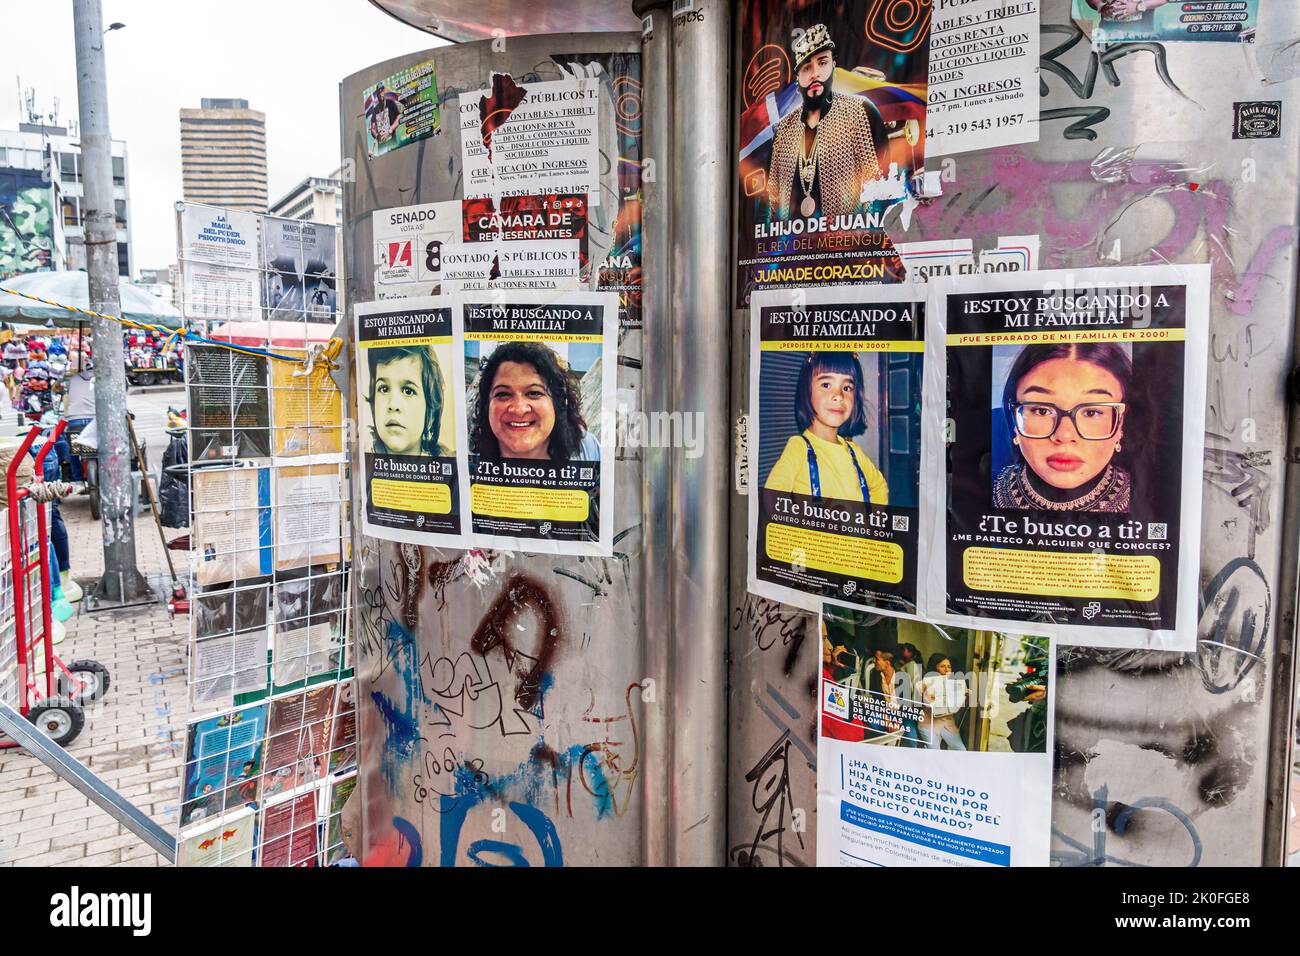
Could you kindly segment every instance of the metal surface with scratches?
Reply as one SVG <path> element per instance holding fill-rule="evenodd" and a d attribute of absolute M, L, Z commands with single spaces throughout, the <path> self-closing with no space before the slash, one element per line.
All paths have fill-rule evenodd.
<path fill-rule="evenodd" d="M 639 803 L 643 707 L 641 644 L 641 473 L 637 454 L 620 452 L 616 476 L 615 557 L 600 559 L 404 547 L 354 533 L 355 611 L 352 624 L 357 640 L 363 863 L 394 865 L 466 865 L 491 863 L 635 865 L 642 857 Z M 342 82 L 342 154 L 355 164 L 356 176 L 344 189 L 345 268 L 348 306 L 374 298 L 371 213 L 376 209 L 461 198 L 461 145 L 456 105 L 458 94 L 487 87 L 493 71 L 508 72 L 521 82 L 559 79 L 565 58 L 593 53 L 639 53 L 640 37 L 625 34 L 513 38 L 496 50 L 490 41 L 447 47 L 379 63 Z M 361 92 L 383 77 L 427 59 L 434 59 L 442 114 L 441 133 L 371 160 L 366 157 Z M 618 153 L 613 144 L 613 102 L 601 88 L 602 204 L 590 214 L 589 254 L 598 263 L 610 249 L 618 203 Z M 635 408 L 640 402 L 641 332 L 625 330 L 620 336 L 619 394 Z M 360 470 L 353 468 L 353 501 L 361 501 Z M 351 419 L 358 420 L 353 376 Z"/>
<path fill-rule="evenodd" d="M 373 5 L 415 28 L 458 42 L 508 36 L 554 34 L 582 31 L 628 31 L 638 28 L 639 20 L 632 12 L 631 5 L 620 0 L 531 0 L 524 4 L 514 0 L 411 0 L 369 0 Z"/>
<path fill-rule="evenodd" d="M 1284 386 L 1294 360 L 1299 152 L 1300 7 L 1262 3 L 1256 43 L 1127 43 L 1096 50 L 1069 17 L 1069 0 L 1043 0 L 1041 42 L 1042 117 L 1040 142 L 929 160 L 926 167 L 943 171 L 943 197 L 915 211 L 909 230 L 888 224 L 894 241 L 973 237 L 977 248 L 1002 236 L 1039 234 L 1042 268 L 1209 262 L 1213 267 L 1198 650 L 1188 654 L 1063 648 L 1058 656 L 1057 765 L 1053 803 L 1053 862 L 1058 865 L 1253 865 L 1282 862 L 1293 717 L 1296 564 L 1300 454 Z M 732 862 L 769 865 L 814 863 L 816 626 L 811 616 L 744 593 L 744 498 L 734 496 L 729 831 Z M 1234 102 L 1281 101 L 1283 120 L 1279 139 L 1233 140 Z M 748 364 L 742 351 L 749 315 L 734 314 L 733 417 L 745 411 Z M 807 833 L 795 828 L 799 811 L 807 816 Z"/>

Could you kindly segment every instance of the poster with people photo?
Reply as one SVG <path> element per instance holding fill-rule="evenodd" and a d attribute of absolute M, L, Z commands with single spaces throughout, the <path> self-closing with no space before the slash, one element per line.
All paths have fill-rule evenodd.
<path fill-rule="evenodd" d="M 936 622 L 1046 636 L 1090 646 L 1193 650 L 1196 642 L 1210 275 L 1205 264 L 1050 271 L 937 279 L 929 287 L 922 473 L 922 611 Z"/>
<path fill-rule="evenodd" d="M 614 435 L 604 433 L 603 423 L 613 415 L 617 364 L 618 293 L 577 291 L 552 293 L 523 292 L 467 293 L 460 301 L 464 344 L 460 377 L 466 390 L 466 413 L 461 438 L 469 462 L 463 482 L 474 540 L 486 546 L 553 554 L 612 555 Z"/>
<path fill-rule="evenodd" d="M 817 611 L 823 599 L 853 607 L 871 607 L 887 614 L 916 614 L 923 338 L 921 287 L 911 284 L 755 292 L 751 300 L 749 590 L 763 596 Z"/>
<path fill-rule="evenodd" d="M 262 250 L 263 256 L 262 301 L 265 317 L 269 320 L 334 322 L 337 301 L 336 294 L 337 271 L 336 226 L 267 216 L 262 219 Z"/>
<path fill-rule="evenodd" d="M 1049 859 L 1054 723 L 1054 653 L 1049 639 L 958 628 L 942 629 L 923 622 L 883 617 L 866 611 L 827 607 L 821 616 L 822 662 L 819 697 L 817 863 L 822 866 L 1046 866 Z"/>
<path fill-rule="evenodd" d="M 385 78 L 364 91 L 362 104 L 366 122 L 366 140 L 368 157 L 374 158 L 438 133 L 440 126 L 440 109 L 436 86 L 435 61 L 428 60 Z"/>
<path fill-rule="evenodd" d="M 1089 29 L 1094 43 L 1195 41 L 1254 42 L 1261 0 L 1073 0 L 1072 12 L 1075 19 Z"/>
<path fill-rule="evenodd" d="M 358 304 L 355 308 L 356 369 L 360 439 L 365 486 L 362 524 L 365 535 L 420 545 L 463 546 L 458 476 L 456 403 L 460 390 L 454 385 L 453 312 L 452 301 L 438 297 L 413 297 L 396 301 Z"/>
<path fill-rule="evenodd" d="M 737 88 L 739 120 L 738 303 L 747 304 L 751 291 L 802 286 L 902 281 L 904 269 L 883 226 L 893 206 L 915 201 L 924 159 L 931 5 L 910 0 L 743 0 L 740 7 L 742 73 Z"/>

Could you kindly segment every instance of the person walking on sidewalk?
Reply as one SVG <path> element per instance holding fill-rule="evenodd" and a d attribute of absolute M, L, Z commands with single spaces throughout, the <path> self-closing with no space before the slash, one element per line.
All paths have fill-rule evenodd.
<path fill-rule="evenodd" d="M 65 402 L 63 417 L 68 423 L 65 433 L 65 440 L 75 438 L 95 419 L 95 400 L 94 379 L 91 360 L 82 351 L 76 350 L 72 354 L 67 374 Z M 73 456 L 71 460 L 71 477 L 73 481 L 83 481 L 85 477 L 83 473 L 80 458 Z"/>

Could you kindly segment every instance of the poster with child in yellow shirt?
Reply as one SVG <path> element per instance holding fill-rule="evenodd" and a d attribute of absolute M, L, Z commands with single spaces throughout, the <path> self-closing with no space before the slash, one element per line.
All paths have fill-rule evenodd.
<path fill-rule="evenodd" d="M 915 615 L 923 305 L 909 286 L 839 287 L 755 292 L 751 304 L 751 365 L 749 529 L 749 589 L 756 594 L 814 610 L 824 601 L 896 615 Z"/>

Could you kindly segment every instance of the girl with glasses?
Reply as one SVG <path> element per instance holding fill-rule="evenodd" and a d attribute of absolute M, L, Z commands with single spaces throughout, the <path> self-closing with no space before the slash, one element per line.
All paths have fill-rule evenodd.
<path fill-rule="evenodd" d="M 1003 404 L 1017 460 L 1003 469 L 994 481 L 994 507 L 1054 511 L 1089 511 L 1125 513 L 1130 509 L 1131 483 L 1128 471 L 1114 460 L 1121 450 L 1132 379 L 1132 363 L 1126 351 L 1115 343 L 1027 345 L 1012 364 L 1003 392 Z"/>

